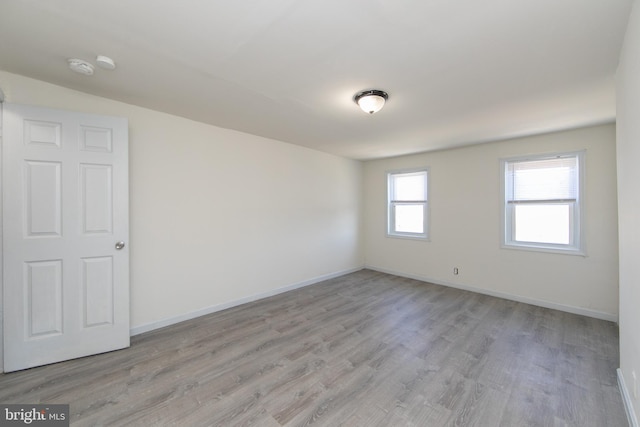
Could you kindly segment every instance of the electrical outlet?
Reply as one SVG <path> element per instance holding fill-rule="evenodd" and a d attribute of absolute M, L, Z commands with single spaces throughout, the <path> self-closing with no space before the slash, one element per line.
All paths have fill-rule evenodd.
<path fill-rule="evenodd" d="M 634 399 L 638 399 L 637 379 L 635 370 L 633 370 L 631 374 L 632 378 L 632 391 Z"/>
<path fill-rule="evenodd" d="M 454 267 L 453 269 L 453 273 L 454 275 L 458 275 L 459 273 L 459 271 L 457 267 Z"/>

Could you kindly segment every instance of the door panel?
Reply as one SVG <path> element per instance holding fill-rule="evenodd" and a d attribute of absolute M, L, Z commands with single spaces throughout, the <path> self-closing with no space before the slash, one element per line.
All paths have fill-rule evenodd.
<path fill-rule="evenodd" d="M 126 119 L 93 115 L 5 103 L 3 114 L 3 216 L 4 368 L 7 372 L 121 348 L 129 346 L 129 260 L 128 245 L 118 251 L 115 247 L 117 241 L 128 242 L 128 125 Z"/>
<path fill-rule="evenodd" d="M 30 120 L 24 119 L 24 140 L 25 144 L 34 147 L 54 149 L 60 149 L 62 145 L 61 142 L 61 123 Z"/>
<path fill-rule="evenodd" d="M 52 260 L 50 261 L 41 261 L 25 262 L 24 291 L 26 298 L 25 316 L 28 321 L 28 339 L 37 338 L 49 335 L 58 335 L 62 333 L 62 260 Z"/>
<path fill-rule="evenodd" d="M 61 166 L 60 162 L 27 161 L 24 164 L 24 192 L 23 199 L 25 203 L 23 214 L 23 223 L 27 226 L 26 237 L 35 238 L 47 236 L 60 237 L 62 224 Z"/>
<path fill-rule="evenodd" d="M 82 280 L 84 295 L 84 327 L 88 328 L 96 326 L 113 324 L 113 318 L 114 305 L 113 296 L 113 257 L 82 258 L 83 268 Z"/>
<path fill-rule="evenodd" d="M 80 164 L 81 205 L 82 213 L 83 234 L 112 234 L 112 216 L 113 212 L 112 203 L 112 169 L 110 165 L 102 165 Z"/>

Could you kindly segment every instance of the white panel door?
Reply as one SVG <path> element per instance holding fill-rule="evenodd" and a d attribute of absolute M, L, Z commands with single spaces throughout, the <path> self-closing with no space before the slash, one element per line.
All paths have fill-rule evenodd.
<path fill-rule="evenodd" d="M 100 116 L 14 104 L 4 104 L 2 161 L 3 205 L 4 370 L 8 372 L 122 348 L 129 346 L 128 158 L 128 122 L 123 118 Z"/>

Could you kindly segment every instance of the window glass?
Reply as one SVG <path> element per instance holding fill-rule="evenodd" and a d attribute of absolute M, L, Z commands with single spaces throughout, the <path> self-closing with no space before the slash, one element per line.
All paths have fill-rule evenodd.
<path fill-rule="evenodd" d="M 418 175 L 414 174 L 408 174 L 404 175 L 398 175 L 394 176 L 394 193 L 392 199 L 400 201 L 421 201 L 425 200 L 425 176 L 422 174 Z"/>
<path fill-rule="evenodd" d="M 402 233 L 416 233 L 420 234 L 424 233 L 424 206 L 415 204 L 409 205 L 396 204 L 395 209 L 395 231 Z"/>
<path fill-rule="evenodd" d="M 515 206 L 515 221 L 514 228 L 516 241 L 525 242 L 533 242 L 566 245 L 570 245 L 570 208 L 568 204 L 553 205 L 555 204 L 537 205 L 519 205 Z"/>

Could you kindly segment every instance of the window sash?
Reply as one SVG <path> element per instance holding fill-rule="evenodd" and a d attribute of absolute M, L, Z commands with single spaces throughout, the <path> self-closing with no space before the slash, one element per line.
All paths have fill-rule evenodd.
<path fill-rule="evenodd" d="M 390 202 L 390 228 L 389 233 L 393 235 L 413 236 L 426 237 L 427 223 L 427 202 Z M 405 206 L 422 207 L 422 217 L 420 223 L 421 230 L 417 231 L 413 231 L 407 230 L 408 227 L 406 222 L 400 222 L 398 219 L 398 207 L 407 207 Z M 415 223 L 411 224 L 415 226 Z"/>
<path fill-rule="evenodd" d="M 579 234 L 575 220 L 578 207 L 577 201 L 567 201 L 565 202 L 555 201 L 553 202 L 539 202 L 517 203 L 510 204 L 507 208 L 507 217 L 508 221 L 506 226 L 510 229 L 509 238 L 506 243 L 513 245 L 522 245 L 538 247 L 548 247 L 558 249 L 563 249 L 577 246 L 576 238 Z M 566 229 L 567 237 L 567 241 L 563 242 L 553 241 L 553 238 L 548 238 L 544 241 L 543 238 L 534 239 L 518 238 L 519 230 L 517 229 L 518 221 L 516 212 L 517 206 L 535 207 L 554 206 L 558 207 L 565 206 L 568 208 Z M 536 234 L 539 236 L 549 236 L 548 231 L 545 235 L 545 229 L 535 229 L 527 234 Z M 557 228 L 559 224 L 554 224 Z"/>
<path fill-rule="evenodd" d="M 575 155 L 569 156 L 557 156 L 549 158 L 515 160 L 506 162 L 506 201 L 533 201 L 577 199 L 579 188 L 578 174 L 579 170 L 579 158 Z"/>
<path fill-rule="evenodd" d="M 394 203 L 405 202 L 419 202 L 424 203 L 427 199 L 427 190 L 428 180 L 426 171 L 418 171 L 414 172 L 402 172 L 389 174 L 390 183 L 389 194 L 389 201 Z M 401 182 L 405 180 L 412 180 L 419 185 L 420 188 L 416 191 L 411 191 L 401 188 Z M 419 182 L 420 179 L 423 182 Z"/>

